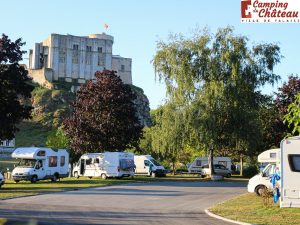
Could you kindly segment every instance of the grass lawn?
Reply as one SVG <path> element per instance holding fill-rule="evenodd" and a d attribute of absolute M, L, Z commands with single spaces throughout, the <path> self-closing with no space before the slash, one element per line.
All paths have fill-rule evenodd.
<path fill-rule="evenodd" d="M 273 199 L 269 199 L 269 206 L 264 206 L 262 197 L 258 197 L 253 193 L 248 193 L 227 201 L 223 203 L 219 204 L 214 207 L 210 209 L 210 211 L 220 216 L 234 220 L 255 224 L 274 225 L 292 225 L 300 224 L 300 208 L 279 208 L 279 204 L 274 204 Z"/>
<path fill-rule="evenodd" d="M 50 181 L 39 181 L 33 184 L 27 181 L 20 181 L 18 184 L 11 180 L 7 180 L 0 190 L 0 199 L 4 199 L 23 196 L 40 194 L 52 192 L 57 192 L 61 191 L 74 190 L 81 188 L 95 187 L 100 186 L 105 186 L 109 185 L 126 183 L 130 182 L 134 182 L 134 180 L 126 179 L 111 179 L 103 180 L 99 178 L 95 178 L 91 179 L 87 178 L 82 178 L 78 179 L 74 178 L 65 178 L 58 182 L 54 183 Z"/>

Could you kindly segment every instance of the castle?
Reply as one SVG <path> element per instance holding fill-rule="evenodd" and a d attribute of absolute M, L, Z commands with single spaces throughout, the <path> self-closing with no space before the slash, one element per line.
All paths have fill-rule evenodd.
<path fill-rule="evenodd" d="M 112 54 L 112 48 L 114 40 L 113 36 L 104 33 L 100 34 L 93 34 L 86 36 L 82 36 L 51 34 L 47 39 L 40 43 L 35 43 L 34 48 L 29 50 L 29 76 L 32 77 L 33 81 L 49 88 L 53 88 L 53 85 L 65 82 L 70 83 L 73 90 L 77 90 L 81 84 L 85 83 L 86 81 L 94 78 L 94 74 L 96 71 L 109 70 L 115 70 L 125 84 L 132 84 L 131 66 L 132 62 L 131 58 L 126 58 Z"/>

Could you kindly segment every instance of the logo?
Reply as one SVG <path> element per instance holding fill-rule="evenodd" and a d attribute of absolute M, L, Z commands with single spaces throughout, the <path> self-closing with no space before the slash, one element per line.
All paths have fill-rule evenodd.
<path fill-rule="evenodd" d="M 241 22 L 244 23 L 256 23 L 254 22 L 261 23 L 300 23 L 300 1 L 296 0 L 241 0 Z"/>
<path fill-rule="evenodd" d="M 251 0 L 242 0 L 241 3 L 241 17 L 244 18 L 251 18 Z"/>

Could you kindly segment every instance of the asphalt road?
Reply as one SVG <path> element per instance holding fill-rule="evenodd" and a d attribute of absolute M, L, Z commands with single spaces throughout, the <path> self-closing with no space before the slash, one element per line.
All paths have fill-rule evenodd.
<path fill-rule="evenodd" d="M 176 224 L 227 225 L 231 224 L 211 218 L 205 214 L 203 210 L 217 203 L 246 192 L 246 184 L 234 182 L 177 182 L 164 182 L 136 183 L 121 185 L 85 189 L 81 190 L 12 199 L 0 201 L 0 216 L 6 218 L 23 221 L 34 220 L 38 221 L 39 225 L 53 224 L 66 225 L 73 224 L 77 225 L 90 224 L 161 224 Z"/>

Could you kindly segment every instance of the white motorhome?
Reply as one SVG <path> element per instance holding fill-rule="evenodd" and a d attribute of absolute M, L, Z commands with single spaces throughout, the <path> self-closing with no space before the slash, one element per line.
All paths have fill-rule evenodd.
<path fill-rule="evenodd" d="M 138 175 L 145 175 L 154 177 L 159 176 L 165 176 L 166 174 L 166 169 L 150 155 L 135 155 L 134 158 L 135 166 L 136 166 L 135 170 L 135 174 Z"/>
<path fill-rule="evenodd" d="M 190 165 L 189 163 L 188 169 L 188 173 L 197 173 L 201 174 L 202 170 L 202 167 L 208 164 L 208 157 L 197 157 Z M 232 162 L 230 158 L 228 157 L 214 157 L 213 160 L 213 164 L 217 164 L 225 166 L 227 169 L 231 171 Z"/>
<path fill-rule="evenodd" d="M 291 207 L 300 208 L 300 136 L 295 136 L 297 137 L 292 137 L 285 139 L 281 141 L 280 162 L 279 164 L 281 176 L 280 183 L 280 190 L 281 194 L 280 199 L 280 207 Z"/>
<path fill-rule="evenodd" d="M 85 176 L 90 178 L 95 177 L 100 177 L 105 180 L 108 177 L 125 177 L 134 176 L 134 154 L 127 152 L 105 152 L 103 153 L 88 153 L 81 156 L 78 162 L 75 166 L 72 172 L 74 176 L 78 178 L 81 176 Z"/>
<path fill-rule="evenodd" d="M 43 147 L 22 147 L 16 149 L 12 154 L 12 158 L 20 159 L 18 166 L 13 169 L 12 173 L 12 177 L 17 183 L 21 180 L 28 180 L 34 183 L 39 180 L 51 179 L 52 181 L 56 181 L 60 178 L 67 177 L 69 173 L 69 154 L 67 150 L 63 149 L 58 149 Z"/>
<path fill-rule="evenodd" d="M 267 187 L 269 189 L 273 187 L 270 181 L 270 176 L 275 173 L 276 166 L 279 161 L 279 159 L 280 149 L 271 149 L 265 151 L 258 155 L 258 163 L 259 161 L 264 167 L 261 173 L 260 173 L 256 175 L 250 179 L 249 180 L 247 188 L 249 192 L 253 193 L 254 191 L 259 197 Z"/>
<path fill-rule="evenodd" d="M 5 180 L 3 174 L 1 172 L 0 170 L 0 189 L 1 187 L 5 182 Z"/>

